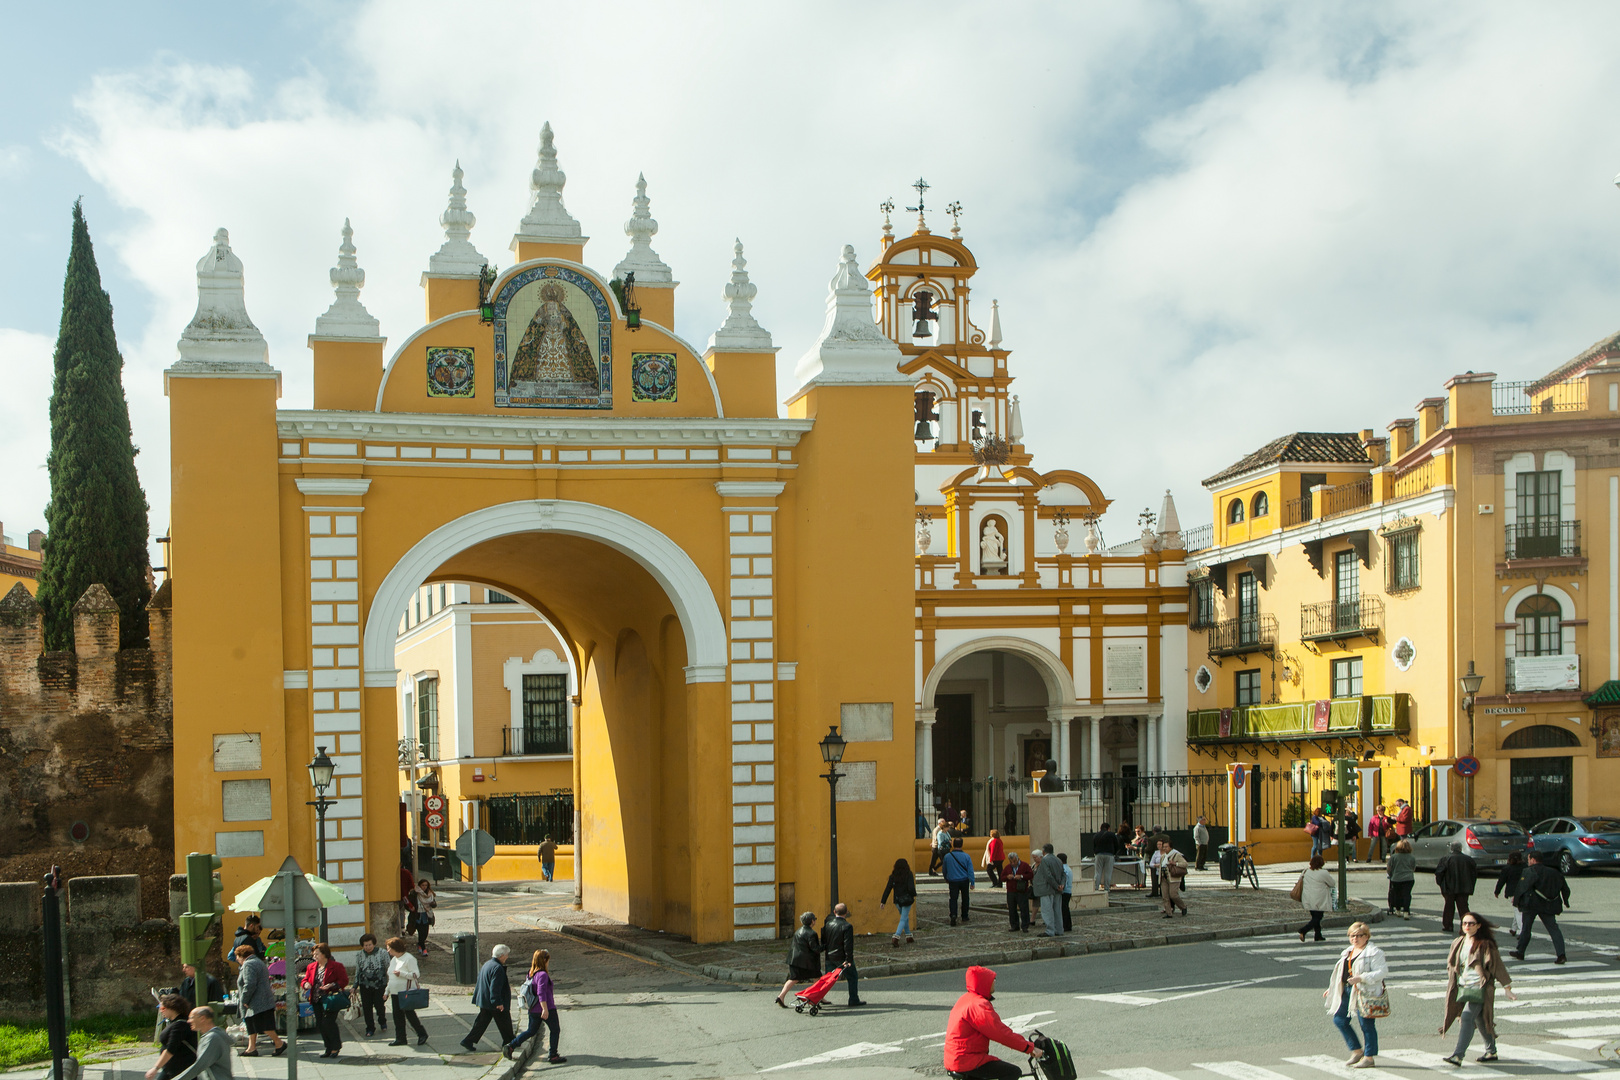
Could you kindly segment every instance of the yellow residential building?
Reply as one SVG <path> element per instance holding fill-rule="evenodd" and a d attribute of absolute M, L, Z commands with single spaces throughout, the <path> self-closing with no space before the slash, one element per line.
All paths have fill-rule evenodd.
<path fill-rule="evenodd" d="M 37 593 L 39 576 L 42 565 L 44 532 L 33 530 L 27 536 L 26 546 L 17 546 L 10 536 L 0 535 L 0 595 L 8 593 L 14 585 L 21 583 L 30 594 Z"/>
<path fill-rule="evenodd" d="M 1258 842 L 1261 860 L 1298 857 L 1310 847 L 1303 821 L 1333 783 L 1332 758 L 1355 759 L 1358 790 L 1346 795 L 1365 820 L 1370 807 L 1408 798 L 1422 823 L 1470 816 L 1512 818 L 1529 828 L 1560 815 L 1614 812 L 1620 755 L 1620 450 L 1620 339 L 1609 339 L 1539 381 L 1512 383 L 1474 372 L 1451 379 L 1442 395 L 1419 401 L 1415 417 L 1388 424 L 1388 434 L 1300 432 L 1280 438 L 1206 480 L 1216 521 L 1210 546 L 1191 554 L 1188 743 L 1194 766 L 1225 774 L 1232 834 Z M 1461 679 L 1472 671 L 1483 683 L 1471 696 Z"/>

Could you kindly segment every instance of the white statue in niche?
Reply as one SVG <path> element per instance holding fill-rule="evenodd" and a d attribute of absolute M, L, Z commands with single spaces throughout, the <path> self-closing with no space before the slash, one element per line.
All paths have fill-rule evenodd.
<path fill-rule="evenodd" d="M 981 556 L 981 572 L 986 574 L 998 571 L 1004 573 L 1006 569 L 1006 547 L 1004 539 L 994 520 L 987 520 L 982 529 L 980 542 Z"/>

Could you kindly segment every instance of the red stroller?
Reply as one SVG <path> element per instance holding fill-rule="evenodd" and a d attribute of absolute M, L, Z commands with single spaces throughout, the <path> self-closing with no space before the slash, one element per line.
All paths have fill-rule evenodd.
<path fill-rule="evenodd" d="M 801 1013 L 805 1012 L 807 1007 L 812 1016 L 819 1014 L 823 1000 L 841 976 L 843 968 L 840 966 L 825 974 L 804 990 L 797 992 L 795 1011 Z"/>

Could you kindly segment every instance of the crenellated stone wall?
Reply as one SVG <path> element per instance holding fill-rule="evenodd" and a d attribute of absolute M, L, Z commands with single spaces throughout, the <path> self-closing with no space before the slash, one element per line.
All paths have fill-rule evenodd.
<path fill-rule="evenodd" d="M 0 602 L 0 821 L 0 881 L 38 882 L 52 864 L 61 866 L 64 878 L 133 874 L 139 877 L 139 909 L 163 915 L 168 909 L 168 878 L 173 870 L 173 757 L 169 585 L 165 582 L 147 605 L 151 632 L 149 648 L 118 650 L 118 610 L 103 586 L 94 584 L 74 606 L 74 650 L 44 652 L 42 610 L 20 583 Z"/>

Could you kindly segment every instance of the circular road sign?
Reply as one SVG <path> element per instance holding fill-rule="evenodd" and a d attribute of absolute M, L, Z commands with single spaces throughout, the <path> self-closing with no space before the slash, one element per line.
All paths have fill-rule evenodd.
<path fill-rule="evenodd" d="M 1476 775 L 1481 767 L 1478 759 L 1470 755 L 1457 759 L 1454 766 L 1455 772 L 1460 776 L 1466 778 Z"/>
<path fill-rule="evenodd" d="M 429 795 L 424 801 L 424 806 L 427 811 L 432 812 L 436 812 L 442 814 L 446 807 L 446 799 L 441 795 Z"/>
<path fill-rule="evenodd" d="M 1243 788 L 1246 774 L 1243 765 L 1239 764 L 1234 767 L 1232 774 L 1232 780 L 1234 788 L 1239 790 Z"/>
<path fill-rule="evenodd" d="M 430 810 L 425 814 L 425 823 L 428 828 L 435 830 L 443 828 L 445 820 L 442 811 Z"/>

